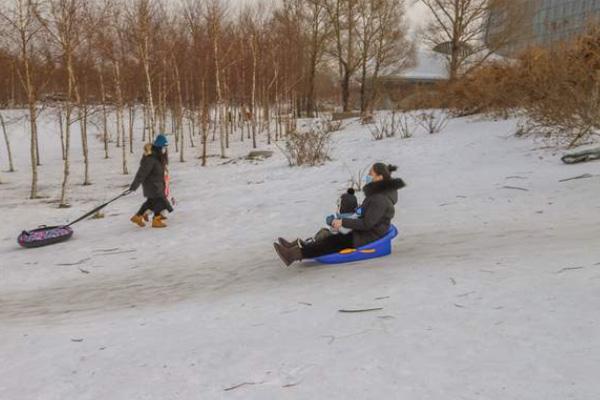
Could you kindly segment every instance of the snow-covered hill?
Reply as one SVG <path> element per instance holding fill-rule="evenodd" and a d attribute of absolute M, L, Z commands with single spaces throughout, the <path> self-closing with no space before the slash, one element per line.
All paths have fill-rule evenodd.
<path fill-rule="evenodd" d="M 117 159 L 101 160 L 101 143 L 93 142 L 92 187 L 74 186 L 70 209 L 60 210 L 47 201 L 57 198 L 61 169 L 59 144 L 51 121 L 43 126 L 41 192 L 51 198 L 26 202 L 29 178 L 27 158 L 19 157 L 17 174 L 2 173 L 0 213 L 0 400 L 124 399 L 520 399 L 597 399 L 599 391 L 600 331 L 599 162 L 566 167 L 544 143 L 512 137 L 516 121 L 473 121 L 457 118 L 440 134 L 373 141 L 367 129 L 355 122 L 334 135 L 333 161 L 319 168 L 289 168 L 282 154 L 262 162 L 241 162 L 203 168 L 192 158 L 182 165 L 172 156 L 173 191 L 178 203 L 166 230 L 139 229 L 127 221 L 142 201 L 141 192 L 110 205 L 104 218 L 76 224 L 74 238 L 66 243 L 34 250 L 19 249 L 15 240 L 21 229 L 68 221 L 123 190 L 132 178 L 120 175 Z M 324 215 L 333 210 L 337 197 L 346 187 L 351 173 L 376 161 L 394 162 L 408 185 L 400 194 L 395 223 L 401 231 L 392 256 L 357 264 L 325 266 L 308 262 L 284 269 L 270 246 L 276 236 L 309 236 L 321 226 Z M 15 153 L 26 154 L 27 140 L 22 132 L 14 131 Z M 351 314 L 338 312 L 348 308 L 383 308 L 379 311 Z M 73 183 L 81 182 L 79 160 L 74 168 Z M 560 182 L 587 172 L 595 177 Z M 247 150 L 237 143 L 233 153 L 242 155 Z"/>

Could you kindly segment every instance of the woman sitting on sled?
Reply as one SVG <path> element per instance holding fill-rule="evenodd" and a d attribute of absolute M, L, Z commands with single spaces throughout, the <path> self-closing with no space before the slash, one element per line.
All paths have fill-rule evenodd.
<path fill-rule="evenodd" d="M 351 229 L 349 233 L 332 235 L 308 243 L 297 240 L 293 242 L 289 242 L 281 238 L 274 246 L 277 253 L 287 267 L 296 261 L 315 258 L 350 248 L 357 248 L 376 241 L 387 234 L 395 213 L 395 205 L 398 199 L 397 191 L 406 185 L 400 178 L 392 178 L 392 172 L 396 171 L 397 167 L 376 162 L 372 167 L 366 179 L 367 183 L 363 188 L 365 198 L 360 208 L 360 218 L 348 218 L 336 219 L 331 224 L 334 230 L 338 231 L 342 228 Z"/>

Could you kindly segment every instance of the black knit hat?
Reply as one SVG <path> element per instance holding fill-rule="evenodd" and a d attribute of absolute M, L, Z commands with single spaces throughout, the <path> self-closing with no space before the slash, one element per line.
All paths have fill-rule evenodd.
<path fill-rule="evenodd" d="M 379 163 L 374 163 L 373 168 L 374 172 L 382 176 L 386 180 L 391 179 L 391 173 L 397 170 L 397 166 L 389 164 Z"/>

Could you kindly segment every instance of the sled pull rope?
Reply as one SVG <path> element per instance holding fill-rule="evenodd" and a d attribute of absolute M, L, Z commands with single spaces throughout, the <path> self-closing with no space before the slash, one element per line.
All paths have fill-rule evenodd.
<path fill-rule="evenodd" d="M 95 208 L 77 219 L 69 223 L 66 227 L 69 227 L 74 224 L 81 221 L 97 212 L 119 199 L 131 193 L 130 189 L 125 191 L 116 197 L 101 205 Z"/>

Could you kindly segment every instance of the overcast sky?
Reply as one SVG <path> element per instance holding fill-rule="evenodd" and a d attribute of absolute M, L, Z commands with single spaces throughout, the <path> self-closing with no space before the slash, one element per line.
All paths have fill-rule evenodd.
<path fill-rule="evenodd" d="M 408 15 L 412 23 L 417 23 L 422 22 L 426 15 L 426 11 L 425 7 L 420 2 L 416 2 L 412 0 L 407 1 Z"/>
<path fill-rule="evenodd" d="M 428 14 L 427 10 L 424 5 L 417 0 L 407 0 L 407 14 L 411 27 L 410 31 L 414 34 L 421 28 L 425 25 L 425 21 Z"/>

